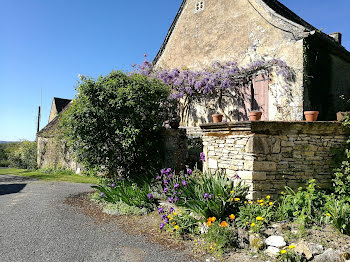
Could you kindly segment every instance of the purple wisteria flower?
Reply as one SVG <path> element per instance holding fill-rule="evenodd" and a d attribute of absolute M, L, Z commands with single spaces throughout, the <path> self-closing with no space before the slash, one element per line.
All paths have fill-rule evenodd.
<path fill-rule="evenodd" d="M 150 200 L 154 197 L 153 196 L 150 192 L 147 196 L 148 200 Z"/>
<path fill-rule="evenodd" d="M 187 181 L 183 180 L 182 182 L 182 186 L 184 187 L 189 183 Z"/>
<path fill-rule="evenodd" d="M 201 152 L 200 155 L 200 161 L 201 159 L 204 163 L 205 161 L 205 156 L 204 152 Z"/>
<path fill-rule="evenodd" d="M 163 224 L 162 222 L 160 225 L 160 230 L 162 230 L 165 226 L 164 222 Z"/>
<path fill-rule="evenodd" d="M 160 214 L 164 213 L 164 209 L 162 208 L 158 208 L 158 213 Z"/>
<path fill-rule="evenodd" d="M 168 188 L 164 188 L 163 193 L 166 193 L 170 190 Z"/>

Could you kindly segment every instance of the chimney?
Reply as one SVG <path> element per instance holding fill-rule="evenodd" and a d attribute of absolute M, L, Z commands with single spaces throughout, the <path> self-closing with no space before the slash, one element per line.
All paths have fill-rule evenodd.
<path fill-rule="evenodd" d="M 336 33 L 332 33 L 328 35 L 334 39 L 334 41 L 335 41 L 341 45 L 342 43 L 342 34 L 339 32 L 334 32 Z"/>

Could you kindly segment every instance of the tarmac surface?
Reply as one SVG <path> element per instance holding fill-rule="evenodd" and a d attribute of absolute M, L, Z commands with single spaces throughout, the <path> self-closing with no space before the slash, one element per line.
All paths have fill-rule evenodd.
<path fill-rule="evenodd" d="M 90 184 L 81 184 L 37 181 L 29 178 L 6 175 L 0 175 L 0 262 L 29 262 L 54 261 L 75 262 L 96 261 L 101 262 L 105 261 L 130 262 L 147 261 L 151 262 L 164 261 L 189 261 L 187 257 L 179 252 L 167 250 L 159 245 L 148 243 L 145 237 L 128 235 L 117 227 L 115 223 L 96 224 L 90 217 L 76 211 L 70 206 L 63 202 L 70 195 L 92 191 Z"/>

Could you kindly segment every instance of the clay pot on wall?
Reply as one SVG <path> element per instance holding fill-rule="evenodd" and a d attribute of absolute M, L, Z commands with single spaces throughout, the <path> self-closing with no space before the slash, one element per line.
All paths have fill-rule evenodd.
<path fill-rule="evenodd" d="M 253 111 L 249 113 L 249 117 L 250 121 L 259 121 L 261 119 L 262 113 L 261 111 Z"/>
<path fill-rule="evenodd" d="M 319 111 L 304 111 L 304 113 L 306 121 L 317 121 L 318 115 L 319 115 Z"/>
<path fill-rule="evenodd" d="M 214 124 L 215 123 L 217 123 L 222 122 L 223 116 L 222 114 L 213 114 L 212 116 Z"/>
<path fill-rule="evenodd" d="M 344 120 L 346 116 L 350 115 L 350 112 L 339 112 L 335 115 L 337 115 L 337 121 L 343 121 Z"/>

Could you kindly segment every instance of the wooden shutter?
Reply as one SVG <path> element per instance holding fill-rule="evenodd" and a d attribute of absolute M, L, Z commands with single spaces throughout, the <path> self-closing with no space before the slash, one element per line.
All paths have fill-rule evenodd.
<path fill-rule="evenodd" d="M 269 82 L 269 78 L 268 74 L 260 74 L 253 78 L 252 99 L 252 110 L 258 110 L 262 112 L 262 115 L 261 120 L 268 120 L 268 96 Z"/>

